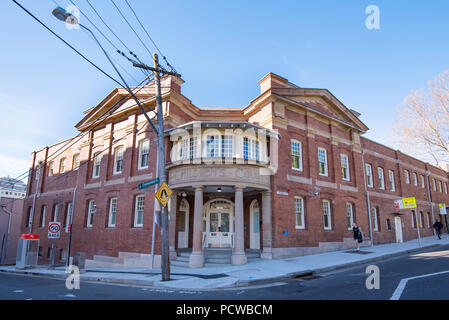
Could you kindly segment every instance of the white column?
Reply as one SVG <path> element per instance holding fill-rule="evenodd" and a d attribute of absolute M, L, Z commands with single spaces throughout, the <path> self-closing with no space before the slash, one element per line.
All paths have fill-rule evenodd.
<path fill-rule="evenodd" d="M 203 196 L 203 186 L 196 186 L 195 189 L 194 215 L 193 232 L 193 238 L 192 253 L 189 260 L 189 266 L 192 268 L 199 268 L 204 266 L 204 257 L 202 245 L 202 236 L 203 232 L 202 227 Z"/>
<path fill-rule="evenodd" d="M 234 246 L 232 254 L 232 265 L 239 265 L 246 264 L 247 258 L 244 249 L 244 235 L 243 202 L 243 187 L 236 186 L 234 187 L 235 193 L 235 219 L 234 242 Z"/>
<path fill-rule="evenodd" d="M 268 259 L 272 259 L 272 210 L 271 199 L 272 191 L 263 191 L 262 194 L 262 207 L 263 239 L 262 243 L 263 245 L 263 249 L 261 254 L 261 258 Z"/>

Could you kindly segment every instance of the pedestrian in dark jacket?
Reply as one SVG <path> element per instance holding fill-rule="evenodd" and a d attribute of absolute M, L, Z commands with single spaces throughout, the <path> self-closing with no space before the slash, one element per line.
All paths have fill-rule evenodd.
<path fill-rule="evenodd" d="M 356 244 L 356 248 L 359 252 L 360 248 L 359 241 L 358 242 L 359 236 L 361 232 L 360 228 L 358 227 L 356 223 L 353 223 L 352 226 L 353 226 L 352 231 L 353 229 L 354 239 Z"/>
<path fill-rule="evenodd" d="M 438 220 L 437 219 L 433 226 L 436 231 L 437 234 L 439 239 L 441 240 L 441 230 L 443 227 L 442 223 Z"/>

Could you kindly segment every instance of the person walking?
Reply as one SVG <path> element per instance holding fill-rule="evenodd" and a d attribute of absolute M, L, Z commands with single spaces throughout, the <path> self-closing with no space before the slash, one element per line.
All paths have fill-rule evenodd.
<path fill-rule="evenodd" d="M 361 251 L 360 250 L 359 238 L 361 234 L 361 229 L 356 225 L 358 224 L 354 223 L 352 225 L 353 228 L 352 228 L 354 236 L 355 244 L 356 242 L 356 247 L 357 251 Z"/>
<path fill-rule="evenodd" d="M 443 227 L 442 223 L 437 219 L 433 226 L 436 231 L 438 237 L 441 241 L 441 230 Z"/>

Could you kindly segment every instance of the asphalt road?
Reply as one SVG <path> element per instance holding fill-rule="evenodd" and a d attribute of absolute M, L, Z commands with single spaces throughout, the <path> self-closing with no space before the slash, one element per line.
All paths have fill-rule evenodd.
<path fill-rule="evenodd" d="M 125 300 L 249 300 L 257 301 L 266 300 L 379 300 L 388 300 L 393 296 L 399 299 L 440 300 L 449 299 L 449 246 L 442 246 L 438 248 L 374 263 L 379 269 L 379 289 L 367 289 L 365 283 L 367 278 L 370 274 L 365 273 L 367 265 L 359 266 L 309 278 L 293 279 L 251 287 L 209 291 L 174 290 L 123 286 L 99 283 L 81 282 L 80 290 L 68 290 L 65 286 L 65 281 L 50 278 L 0 273 L 0 300 L 112 300 L 116 299 Z M 410 278 L 402 288 L 397 289 L 402 280 Z M 413 279 L 418 276 L 423 277 Z"/>

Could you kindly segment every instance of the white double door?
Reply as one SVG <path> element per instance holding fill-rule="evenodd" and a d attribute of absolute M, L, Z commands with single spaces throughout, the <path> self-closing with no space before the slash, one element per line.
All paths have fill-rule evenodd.
<path fill-rule="evenodd" d="M 231 247 L 232 243 L 233 229 L 232 216 L 231 212 L 215 211 L 210 211 L 209 214 L 208 240 L 208 246 L 213 247 Z"/>

